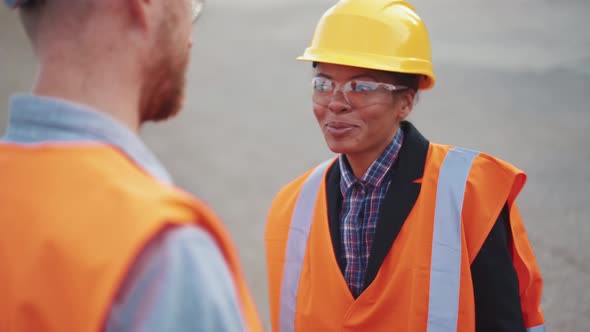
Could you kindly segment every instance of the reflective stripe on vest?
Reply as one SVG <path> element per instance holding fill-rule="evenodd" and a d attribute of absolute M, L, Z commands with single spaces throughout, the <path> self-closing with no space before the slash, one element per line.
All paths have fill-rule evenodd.
<path fill-rule="evenodd" d="M 279 321 L 280 331 L 285 332 L 290 332 L 294 331 L 294 326 L 296 310 L 296 300 L 300 278 L 301 271 L 305 255 L 308 238 L 318 193 L 325 172 L 333 160 L 328 160 L 315 168 L 306 180 L 299 195 L 293 214 L 288 237 L 282 282 L 281 288 Z"/>
<path fill-rule="evenodd" d="M 474 159 L 479 153 L 472 151 L 454 148 L 448 151 L 440 170 L 437 187 L 434 221 L 430 277 L 429 302 L 427 332 L 442 332 L 457 331 L 459 300 L 462 245 L 461 226 L 461 215 L 466 184 L 470 169 Z"/>
<path fill-rule="evenodd" d="M 540 325 L 535 327 L 529 328 L 527 328 L 527 332 L 545 332 L 545 327 L 544 325 Z"/>

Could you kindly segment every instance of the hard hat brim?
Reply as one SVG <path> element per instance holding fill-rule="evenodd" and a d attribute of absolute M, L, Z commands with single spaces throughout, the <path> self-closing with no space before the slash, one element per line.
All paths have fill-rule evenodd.
<path fill-rule="evenodd" d="M 392 72 L 422 75 L 423 77 L 420 82 L 419 89 L 424 90 L 431 89 L 434 85 L 435 81 L 435 77 L 433 73 L 432 66 L 430 62 L 418 59 L 412 59 L 391 57 L 372 54 L 343 53 L 341 52 L 337 53 L 329 50 L 307 48 L 304 55 L 297 57 L 296 60 L 310 62 L 326 63 L 356 67 Z"/>

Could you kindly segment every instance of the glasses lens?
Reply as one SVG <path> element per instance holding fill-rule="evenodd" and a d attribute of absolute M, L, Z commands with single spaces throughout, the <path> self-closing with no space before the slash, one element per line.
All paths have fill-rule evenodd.
<path fill-rule="evenodd" d="M 204 8 L 204 0 L 191 0 L 191 9 L 192 21 L 194 22 L 198 21 L 197 20 L 200 16 L 201 15 Z"/>
<path fill-rule="evenodd" d="M 327 105 L 330 101 L 332 97 L 333 93 L 333 82 L 327 78 L 317 77 L 312 80 L 313 90 L 313 102 L 323 105 Z"/>
<path fill-rule="evenodd" d="M 362 107 L 377 103 L 383 102 L 383 98 L 387 97 L 388 91 L 382 87 L 380 83 L 372 81 L 364 81 L 354 80 L 347 82 L 344 86 L 343 91 L 348 102 L 355 107 Z"/>

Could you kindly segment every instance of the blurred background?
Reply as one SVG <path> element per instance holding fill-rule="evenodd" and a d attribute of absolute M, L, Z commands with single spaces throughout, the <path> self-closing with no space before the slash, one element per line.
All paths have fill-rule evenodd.
<path fill-rule="evenodd" d="M 545 281 L 543 303 L 549 331 L 568 332 L 587 331 L 590 324 L 590 126 L 590 0 L 495 0 L 412 0 L 413 4 L 429 29 L 437 82 L 434 90 L 423 92 L 411 119 L 427 138 L 433 141 L 485 151 L 511 162 L 529 174 L 528 182 L 518 202 Z M 204 15 L 195 27 L 195 42 L 189 76 L 188 97 L 183 114 L 168 123 L 145 126 L 142 136 L 170 170 L 177 183 L 212 205 L 224 220 L 237 244 L 247 277 L 264 320 L 269 322 L 263 242 L 265 217 L 273 196 L 280 187 L 309 168 L 330 157 L 311 111 L 310 93 L 311 65 L 294 61 L 308 44 L 317 21 L 334 0 L 209 0 Z M 4 131 L 10 94 L 29 90 L 35 71 L 35 63 L 15 14 L 2 8 L 0 15 L 0 131 Z"/>

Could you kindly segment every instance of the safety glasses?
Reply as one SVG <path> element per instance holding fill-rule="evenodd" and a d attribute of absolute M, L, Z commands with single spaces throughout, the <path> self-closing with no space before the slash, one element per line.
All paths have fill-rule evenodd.
<path fill-rule="evenodd" d="M 353 107 L 363 107 L 375 104 L 384 103 L 391 99 L 391 92 L 405 90 L 408 88 L 402 85 L 395 85 L 386 83 L 371 81 L 353 80 L 343 83 L 335 82 L 330 79 L 323 77 L 316 77 L 312 80 L 313 92 L 313 101 L 319 105 L 326 106 L 331 102 L 337 92 L 341 92 L 345 100 Z"/>

